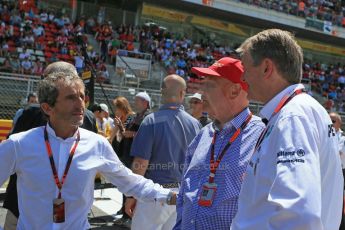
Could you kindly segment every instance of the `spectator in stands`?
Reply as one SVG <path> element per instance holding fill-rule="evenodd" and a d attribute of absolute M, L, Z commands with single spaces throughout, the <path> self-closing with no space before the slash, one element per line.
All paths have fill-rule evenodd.
<path fill-rule="evenodd" d="M 45 68 L 43 63 L 38 59 L 36 62 L 34 62 L 32 70 L 32 74 L 37 76 L 41 76 L 43 74 L 44 68 Z"/>
<path fill-rule="evenodd" d="M 114 65 L 116 64 L 116 60 L 117 50 L 114 46 L 112 46 L 109 48 L 108 55 L 109 59 L 111 64 Z"/>
<path fill-rule="evenodd" d="M 28 57 L 24 59 L 21 63 L 21 73 L 24 74 L 30 74 L 32 73 L 32 69 L 33 67 L 32 63 Z"/>
<path fill-rule="evenodd" d="M 107 62 L 106 61 L 108 55 L 108 51 L 107 42 L 105 40 L 101 40 L 100 43 L 100 57 L 103 62 Z"/>
<path fill-rule="evenodd" d="M 339 86 L 341 90 L 344 88 L 345 84 L 345 72 L 342 71 L 341 74 L 338 79 Z"/>
<path fill-rule="evenodd" d="M 33 34 L 32 33 L 31 31 L 30 33 L 26 34 L 24 38 L 23 37 L 23 42 L 24 46 L 28 47 L 29 48 L 34 48 L 35 39 Z"/>
<path fill-rule="evenodd" d="M 14 25 L 15 26 L 21 26 L 22 21 L 23 21 L 19 14 L 18 13 L 14 13 L 13 15 L 12 13 L 10 20 L 10 24 Z"/>
<path fill-rule="evenodd" d="M 29 49 L 23 49 L 23 53 L 22 51 L 19 55 L 19 60 L 22 61 L 28 58 L 30 58 L 31 55 L 29 51 L 27 50 Z"/>
<path fill-rule="evenodd" d="M 48 12 L 47 14 L 46 10 L 43 9 L 39 16 L 41 21 L 44 23 L 48 22 Z"/>
<path fill-rule="evenodd" d="M 92 16 L 88 18 L 85 24 L 85 32 L 89 34 L 93 34 L 94 33 L 94 29 L 96 25 L 96 23 L 94 17 L 93 18 Z"/>
<path fill-rule="evenodd" d="M 55 13 L 52 11 L 51 10 L 48 14 L 48 20 L 49 22 L 53 22 L 55 18 Z"/>
<path fill-rule="evenodd" d="M 14 72 L 13 71 L 10 61 L 10 57 L 8 55 L 4 60 L 0 67 L 0 71 L 12 73 L 10 72 Z"/>
<path fill-rule="evenodd" d="M 108 84 L 110 84 L 110 76 L 108 71 L 106 65 L 102 64 L 99 69 L 97 79 L 97 81 Z"/>
<path fill-rule="evenodd" d="M 0 45 L 0 56 L 2 57 L 6 57 L 8 55 L 8 51 L 9 47 L 7 42 L 6 41 L 2 41 L 4 42 Z"/>
<path fill-rule="evenodd" d="M 77 70 L 78 74 L 82 73 L 84 68 L 84 57 L 82 56 L 80 51 L 78 51 L 76 56 L 74 56 L 75 64 L 75 66 Z"/>
<path fill-rule="evenodd" d="M 56 25 L 58 29 L 60 29 L 64 27 L 65 23 L 63 19 L 64 18 L 56 17 L 55 16 L 54 20 L 53 20 Z"/>
<path fill-rule="evenodd" d="M 12 72 L 15 73 L 19 73 L 20 71 L 20 63 L 18 59 L 18 58 L 10 56 L 9 58 L 11 67 L 12 68 Z"/>
<path fill-rule="evenodd" d="M 145 117 L 134 139 L 131 150 L 131 156 L 134 157 L 132 169 L 136 173 L 147 177 L 159 183 L 164 187 L 168 187 L 177 192 L 178 189 L 182 174 L 182 166 L 184 162 L 185 154 L 187 147 L 200 130 L 200 123 L 194 118 L 184 111 L 182 104 L 185 96 L 186 84 L 183 78 L 176 75 L 170 75 L 163 79 L 162 94 L 163 105 L 160 110 Z M 134 198 L 127 197 L 126 204 L 126 213 L 132 217 L 132 230 L 143 229 L 172 229 L 176 221 L 176 208 L 158 204 L 153 202 L 146 204 L 140 201 L 136 202 Z M 173 165 L 171 168 L 167 165 Z"/>
<path fill-rule="evenodd" d="M 33 28 L 33 32 L 36 37 L 39 37 L 44 35 L 44 29 L 42 25 L 41 24 L 35 25 L 34 23 Z"/>

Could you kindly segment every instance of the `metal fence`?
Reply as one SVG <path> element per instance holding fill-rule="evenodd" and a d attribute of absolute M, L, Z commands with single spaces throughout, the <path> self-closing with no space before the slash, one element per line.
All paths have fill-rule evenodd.
<path fill-rule="evenodd" d="M 36 92 L 40 78 L 36 76 L 31 76 L 16 74 L 4 73 L 0 73 L 0 119 L 12 119 L 16 111 L 20 108 L 25 107 L 27 95 L 31 92 Z M 126 86 L 116 85 L 103 85 L 104 91 L 110 102 L 109 106 L 113 106 L 111 102 L 115 97 L 119 96 L 123 96 L 127 98 L 129 102 L 134 102 L 134 98 L 137 93 L 145 91 L 150 95 L 152 100 L 151 107 L 153 111 L 157 110 L 161 104 L 161 97 L 160 90 L 149 89 L 141 88 L 135 88 Z M 96 83 L 95 89 L 95 93 L 94 97 L 96 103 L 107 103 L 104 95 L 100 87 Z M 250 109 L 254 114 L 258 114 L 261 108 L 262 108 L 262 104 L 258 103 L 250 103 Z M 341 113 L 343 121 L 345 120 L 345 113 Z"/>
<path fill-rule="evenodd" d="M 35 76 L 25 76 L 17 74 L 0 73 L 0 119 L 12 119 L 16 111 L 21 108 L 25 107 L 27 95 L 31 92 L 36 92 L 40 78 Z M 130 102 L 133 102 L 135 95 L 139 92 L 145 91 L 151 96 L 152 102 L 152 107 L 155 111 L 160 105 L 160 91 L 151 89 L 137 88 L 126 87 L 117 85 L 103 85 L 105 93 L 110 100 L 110 104 L 113 99 L 118 96 L 123 96 L 127 98 Z M 96 83 L 95 92 L 95 102 L 100 103 L 106 103 L 105 97 L 100 87 Z"/>

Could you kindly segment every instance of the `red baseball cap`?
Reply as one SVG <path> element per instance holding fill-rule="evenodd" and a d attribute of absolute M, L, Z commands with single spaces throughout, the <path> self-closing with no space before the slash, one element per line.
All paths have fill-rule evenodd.
<path fill-rule="evenodd" d="M 209 76 L 220 77 L 229 80 L 234 83 L 240 83 L 243 89 L 246 91 L 248 90 L 248 86 L 246 82 L 244 82 L 241 78 L 243 74 L 244 70 L 242 63 L 240 60 L 235 59 L 228 57 L 224 57 L 214 63 L 214 64 L 207 68 L 192 67 L 192 72 L 198 75 L 199 76 Z"/>

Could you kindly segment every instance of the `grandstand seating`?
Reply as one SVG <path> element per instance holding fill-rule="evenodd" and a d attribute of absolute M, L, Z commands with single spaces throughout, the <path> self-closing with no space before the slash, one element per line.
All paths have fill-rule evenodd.
<path fill-rule="evenodd" d="M 107 22 L 99 26 L 91 16 L 89 19 L 81 18 L 74 24 L 67 23 L 61 27 L 61 21 L 67 17 L 57 12 L 54 20 L 49 21 L 50 12 L 47 21 L 44 17 L 47 12 L 36 8 L 35 4 L 31 5 L 31 0 L 25 6 L 19 4 L 18 9 L 6 2 L 0 9 L 0 46 L 0 71 L 20 73 L 18 66 L 22 64 L 21 54 L 27 54 L 33 65 L 31 74 L 40 75 L 40 71 L 36 71 L 39 65 L 45 65 L 53 61 L 62 60 L 73 63 L 74 57 L 78 52 L 79 47 L 74 36 L 79 32 L 86 32 L 94 34 L 100 46 L 100 55 L 89 48 L 89 54 L 96 68 L 105 71 L 104 63 L 115 64 L 116 55 L 139 57 L 139 52 L 152 53 L 154 60 L 166 68 L 167 73 L 177 73 L 189 81 L 193 81 L 193 76 L 190 70 L 192 66 L 207 67 L 220 58 L 233 55 L 233 47 L 222 46 L 209 40 L 193 41 L 189 38 L 174 34 L 162 27 L 153 23 L 148 23 L 141 26 L 113 26 Z M 342 111 L 345 99 L 344 82 L 344 64 L 325 65 L 307 61 L 304 65 L 303 77 L 311 80 L 313 91 L 321 94 L 326 98 L 334 101 L 334 109 Z M 316 17 L 323 20 L 330 19 L 326 14 L 331 14 L 333 22 L 343 21 L 344 7 L 338 4 L 339 1 L 287 1 L 237 0 L 244 3 L 279 11 L 302 17 Z M 43 29 L 42 34 L 37 36 L 34 30 L 41 26 Z M 33 34 L 34 42 L 30 45 L 30 38 Z M 15 23 L 17 19 L 20 23 Z M 124 52 L 128 50 L 134 52 Z"/>
<path fill-rule="evenodd" d="M 270 9 L 301 17 L 309 17 L 316 18 L 320 20 L 331 21 L 334 25 L 341 26 L 345 27 L 345 5 L 344 1 L 332 0 L 315 1 L 309 0 L 286 0 L 282 1 L 274 0 L 238 0 L 238 1 L 249 4 L 268 9 Z"/>

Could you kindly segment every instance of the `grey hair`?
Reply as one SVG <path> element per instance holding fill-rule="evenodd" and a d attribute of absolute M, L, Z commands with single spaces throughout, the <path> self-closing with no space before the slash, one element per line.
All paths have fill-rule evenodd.
<path fill-rule="evenodd" d="M 248 50 L 250 55 L 253 59 L 254 67 L 262 63 L 263 59 L 267 58 L 272 60 L 276 66 L 278 71 L 282 76 L 286 80 L 291 84 L 301 83 L 302 74 L 303 52 L 301 48 L 297 43 L 294 37 L 290 32 L 277 29 L 269 29 L 261 32 L 251 37 L 244 41 L 237 51 L 242 53 Z"/>
<path fill-rule="evenodd" d="M 79 84 L 84 87 L 84 83 L 78 75 L 76 71 L 74 66 L 69 63 L 65 62 L 56 62 L 47 66 L 47 67 L 43 74 L 44 78 L 39 84 L 38 89 L 38 99 L 40 104 L 45 103 L 52 107 L 55 105 L 57 98 L 59 94 L 59 83 L 63 82 L 62 83 L 66 85 L 70 85 Z"/>
<path fill-rule="evenodd" d="M 67 62 L 62 61 L 59 61 L 52 63 L 47 66 L 42 75 L 43 78 L 47 77 L 50 74 L 54 73 L 61 72 L 71 75 L 78 75 L 77 71 L 74 65 L 71 64 Z"/>

